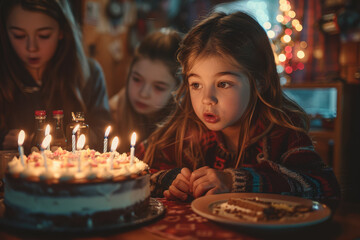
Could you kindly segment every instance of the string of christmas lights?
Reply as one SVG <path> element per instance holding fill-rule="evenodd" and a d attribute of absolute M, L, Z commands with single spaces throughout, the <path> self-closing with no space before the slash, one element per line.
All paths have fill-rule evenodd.
<path fill-rule="evenodd" d="M 307 58 L 306 52 L 307 44 L 305 41 L 300 41 L 298 40 L 300 33 L 303 29 L 302 25 L 301 25 L 299 20 L 295 18 L 297 14 L 291 8 L 291 3 L 287 0 L 279 0 L 279 8 L 280 12 L 275 19 L 281 24 L 275 25 L 272 29 L 270 23 L 264 26 L 270 39 L 272 39 L 276 63 L 277 63 L 277 70 L 280 76 L 281 84 L 283 85 L 290 82 L 291 80 L 290 74 L 295 71 L 304 70 L 304 62 L 306 62 Z"/>

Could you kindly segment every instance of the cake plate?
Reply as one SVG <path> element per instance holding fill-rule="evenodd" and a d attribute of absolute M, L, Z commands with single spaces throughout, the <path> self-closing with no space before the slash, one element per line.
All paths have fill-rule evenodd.
<path fill-rule="evenodd" d="M 6 218 L 5 213 L 5 207 L 2 198 L 0 201 L 0 227 L 3 229 L 11 229 L 18 230 L 16 229 L 26 230 L 34 232 L 53 233 L 87 233 L 106 232 L 113 231 L 122 230 L 126 228 L 127 230 L 133 227 L 147 223 L 158 218 L 164 214 L 165 208 L 163 204 L 159 201 L 153 198 L 150 198 L 149 208 L 140 215 L 136 216 L 132 216 L 130 221 L 119 221 L 112 223 L 104 225 L 94 226 L 90 228 L 84 227 L 74 227 L 64 226 L 60 227 L 58 226 L 40 227 L 35 223 L 22 222 L 22 221 L 11 219 Z"/>

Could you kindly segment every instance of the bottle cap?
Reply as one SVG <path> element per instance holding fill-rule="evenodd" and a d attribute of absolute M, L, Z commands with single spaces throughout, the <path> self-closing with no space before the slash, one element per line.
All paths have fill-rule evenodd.
<path fill-rule="evenodd" d="M 36 110 L 35 112 L 35 116 L 46 116 L 46 111 L 44 110 Z"/>
<path fill-rule="evenodd" d="M 63 110 L 54 110 L 53 113 L 53 115 L 63 115 Z"/>
<path fill-rule="evenodd" d="M 73 115 L 74 120 L 77 121 L 84 121 L 85 120 L 84 116 L 84 112 L 76 112 L 75 115 Z"/>

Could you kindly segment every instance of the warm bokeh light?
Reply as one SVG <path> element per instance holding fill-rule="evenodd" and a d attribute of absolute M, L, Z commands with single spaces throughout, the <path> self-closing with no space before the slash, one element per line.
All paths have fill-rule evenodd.
<path fill-rule="evenodd" d="M 263 25 L 264 28 L 266 29 L 270 29 L 272 25 L 271 24 L 270 22 L 265 22 Z"/>
<path fill-rule="evenodd" d="M 297 68 L 300 70 L 303 70 L 304 68 L 304 64 L 300 62 L 300 63 L 297 64 Z"/>
<path fill-rule="evenodd" d="M 294 18 L 296 15 L 295 11 L 292 11 L 292 10 L 288 12 L 289 17 Z"/>
<path fill-rule="evenodd" d="M 300 43 L 300 47 L 304 49 L 307 47 L 307 43 L 305 41 L 301 41 Z"/>
<path fill-rule="evenodd" d="M 290 46 L 286 46 L 285 48 L 285 52 L 292 52 L 292 47 Z"/>
<path fill-rule="evenodd" d="M 284 21 L 284 17 L 281 15 L 277 15 L 276 18 L 277 21 L 281 23 L 282 22 Z"/>
<path fill-rule="evenodd" d="M 271 30 L 270 30 L 266 32 L 268 33 L 267 34 L 270 39 L 274 38 L 275 36 L 275 32 Z"/>
<path fill-rule="evenodd" d="M 292 21 L 292 25 L 295 27 L 300 24 L 299 20 L 295 19 L 293 20 Z"/>
<path fill-rule="evenodd" d="M 278 57 L 280 62 L 284 62 L 286 59 L 286 58 L 285 54 L 280 54 Z"/>
<path fill-rule="evenodd" d="M 302 59 L 306 56 L 305 55 L 304 51 L 300 50 L 299 50 L 296 55 L 298 55 L 296 56 L 300 59 Z"/>
<path fill-rule="evenodd" d="M 288 75 L 289 74 L 293 72 L 293 68 L 291 66 L 287 66 L 285 69 L 285 71 Z"/>
<path fill-rule="evenodd" d="M 283 38 L 283 42 L 287 43 L 291 41 L 291 37 L 288 35 L 284 35 Z"/>

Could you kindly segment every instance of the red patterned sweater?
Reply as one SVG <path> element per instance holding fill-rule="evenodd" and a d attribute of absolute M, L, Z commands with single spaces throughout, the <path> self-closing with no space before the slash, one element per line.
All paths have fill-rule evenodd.
<path fill-rule="evenodd" d="M 201 143 L 207 166 L 229 172 L 233 178 L 233 183 L 232 192 L 243 192 L 276 193 L 296 196 L 318 200 L 338 200 L 340 197 L 340 191 L 338 182 L 331 168 L 325 165 L 318 154 L 315 150 L 309 135 L 286 128 L 274 125 L 268 134 L 253 143 L 247 147 L 244 155 L 242 167 L 235 169 L 230 167 L 236 160 L 236 156 L 228 151 L 225 146 L 220 132 L 209 131 L 205 133 L 201 140 Z M 153 197 L 162 197 L 163 191 L 169 188 L 172 182 L 180 172 L 181 168 L 176 168 L 174 152 L 174 146 L 171 146 L 162 150 L 160 155 L 155 157 L 155 161 L 151 167 L 152 171 L 151 184 Z M 184 167 L 192 168 L 192 160 L 188 156 L 185 149 L 183 156 Z M 140 144 L 136 155 L 142 160 L 146 144 Z M 265 130 L 261 123 L 257 123 L 255 137 Z"/>

